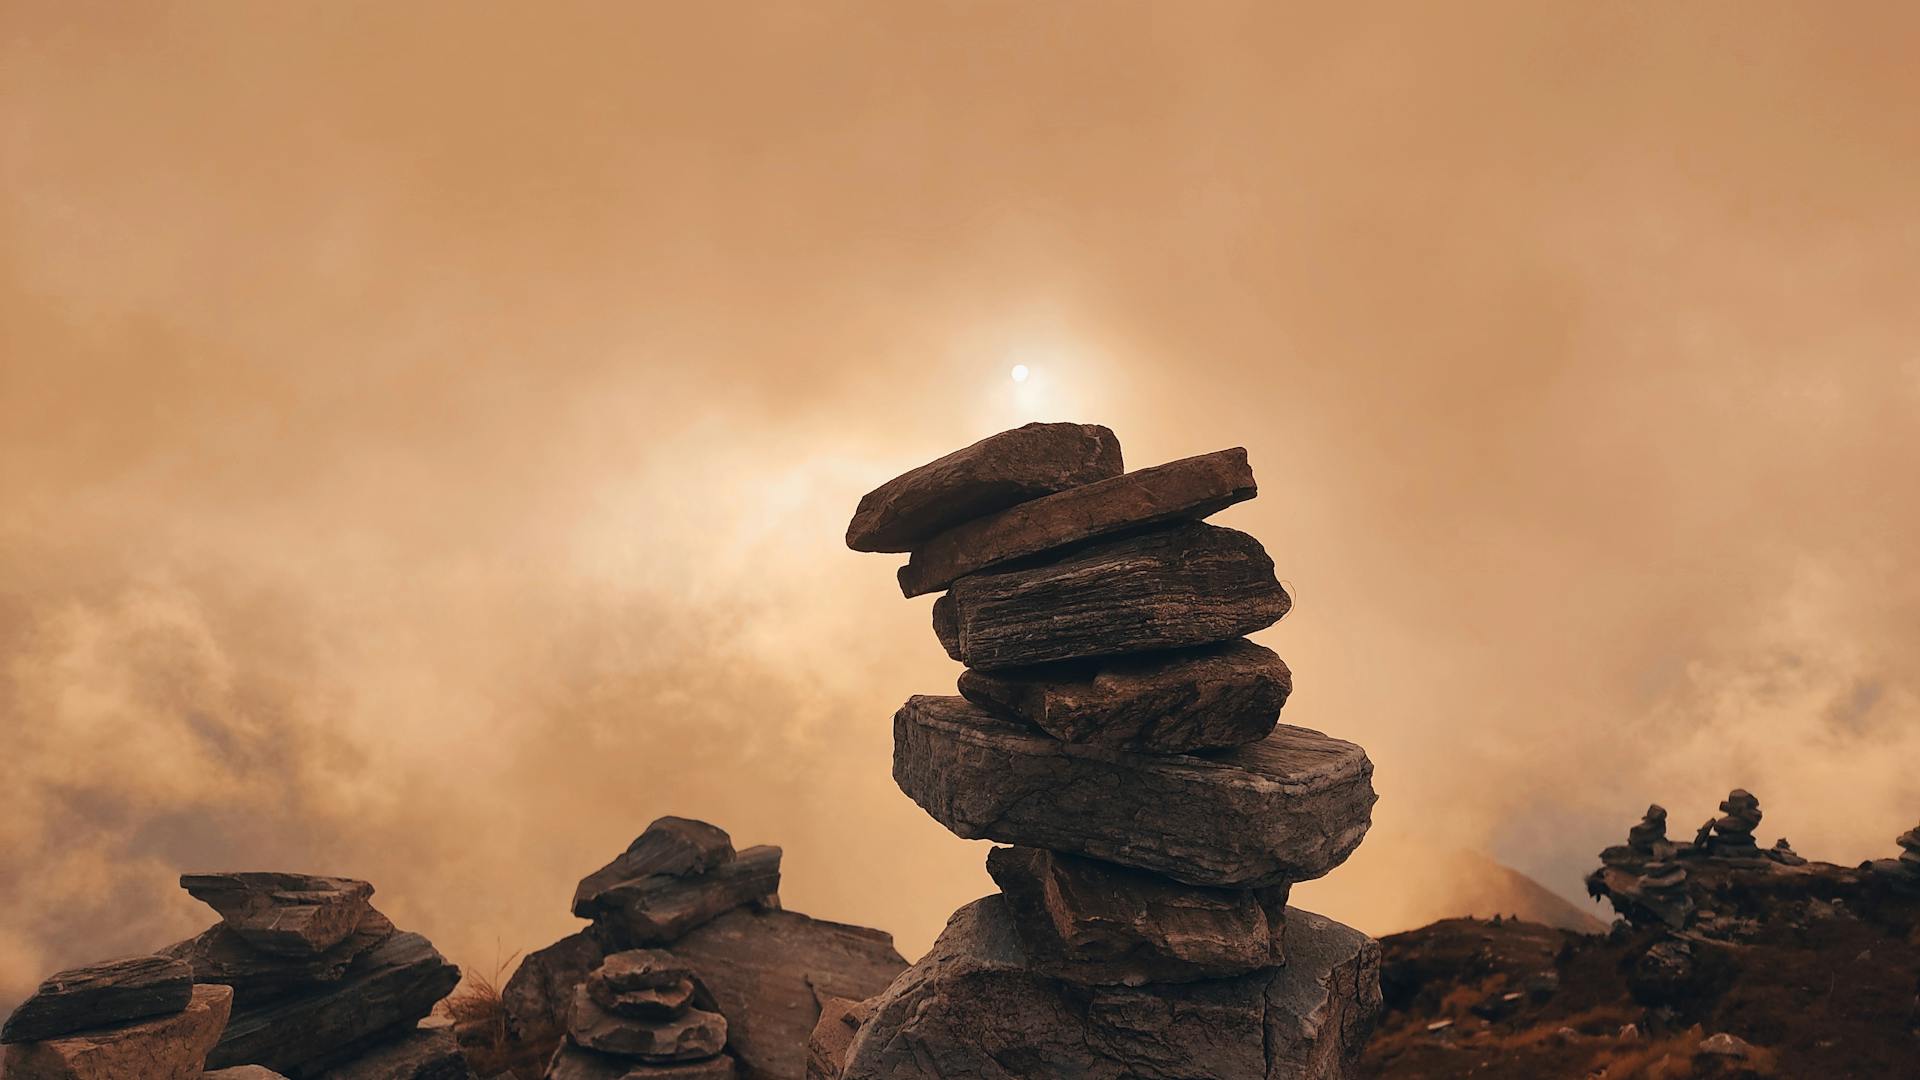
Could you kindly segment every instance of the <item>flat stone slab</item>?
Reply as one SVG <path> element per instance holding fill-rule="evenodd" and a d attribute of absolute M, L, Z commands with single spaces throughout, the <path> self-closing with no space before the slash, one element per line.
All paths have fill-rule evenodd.
<path fill-rule="evenodd" d="M 1380 1004 L 1378 984 L 1379 946 L 1362 934 L 1308 912 L 1291 911 L 1286 918 L 1290 964 L 1231 979 L 1133 988 L 1075 986 L 1030 971 L 1001 897 L 990 897 L 961 908 L 928 954 L 873 1003 L 873 1016 L 855 1034 L 844 1058 L 841 1080 L 1010 1080 L 1043 1077 L 1107 1080 L 1226 1078 L 1237 1080 L 1340 1080 L 1358 1076 L 1358 1059 Z"/>
<path fill-rule="evenodd" d="M 473 1080 L 473 1074 L 451 1028 L 434 1030 L 417 1029 L 369 1049 L 346 1064 L 326 1072 L 322 1080 Z"/>
<path fill-rule="evenodd" d="M 502 1006 L 505 1011 L 510 1035 L 519 1041 L 540 1042 L 564 1030 L 567 1012 L 575 992 L 603 962 L 605 954 L 601 945 L 587 932 L 577 932 L 549 946 L 526 955 L 509 978 L 501 993 Z"/>
<path fill-rule="evenodd" d="M 650 1064 L 598 1053 L 565 1043 L 557 1051 L 545 1074 L 545 1080 L 734 1080 L 739 1074 L 734 1059 L 724 1055 L 697 1062 L 670 1064 Z"/>
<path fill-rule="evenodd" d="M 191 895 L 214 908 L 228 926 L 258 950 L 278 955 L 310 956 L 323 952 L 346 940 L 367 913 L 373 886 L 361 880 L 276 872 L 184 874 L 179 883 Z"/>
<path fill-rule="evenodd" d="M 643 949 L 624 951 L 610 956 L 586 979 L 585 986 L 592 999 L 600 1008 L 615 1015 L 653 1019 L 665 1018 L 679 1013 L 694 1002 L 695 986 L 691 968 L 669 952 Z"/>
<path fill-rule="evenodd" d="M 193 975 L 189 965 L 167 956 L 150 955 L 111 960 L 62 971 L 46 979 L 0 1026 L 0 1042 L 9 1043 L 44 1040 L 125 1021 L 178 1012 L 186 1008 L 191 998 Z"/>
<path fill-rule="evenodd" d="M 600 890 L 590 902 L 576 905 L 574 914 L 592 919 L 603 944 L 621 949 L 640 948 L 669 943 L 727 911 L 778 894 L 782 849 L 764 844 L 739 853 L 736 857 L 696 876 L 650 874 L 630 879 Z"/>
<path fill-rule="evenodd" d="M 991 436 L 892 479 L 862 498 L 848 528 L 845 542 L 855 551 L 906 552 L 957 524 L 1030 500 L 1123 473 L 1120 445 L 1112 431 L 1102 426 L 1067 423 L 1035 423 Z"/>
<path fill-rule="evenodd" d="M 343 978 L 356 957 L 373 948 L 398 931 L 378 909 L 370 909 L 351 935 L 330 949 L 308 957 L 292 957 L 264 952 L 254 947 L 222 921 L 195 937 L 164 948 L 161 953 L 188 963 L 194 982 L 233 986 L 236 1008 L 243 1009 L 280 997 L 310 991 L 317 985 L 336 982 Z"/>
<path fill-rule="evenodd" d="M 1260 740 L 1272 732 L 1292 688 L 1291 671 L 1275 653 L 1244 638 L 1189 650 L 1149 653 L 990 672 L 967 668 L 959 677 L 958 688 L 966 699 L 1001 717 L 1025 722 L 1062 741 L 1155 753 L 1180 753 L 1237 746 Z"/>
<path fill-rule="evenodd" d="M 641 1019 L 617 1015 L 603 1009 L 593 998 L 585 985 L 577 991 L 569 1014 L 568 1035 L 573 1043 L 583 1048 L 654 1063 L 667 1063 L 705 1059 L 718 1054 L 727 1043 L 727 1019 L 719 1013 L 690 1008 L 672 1016 L 658 1019 Z"/>
<path fill-rule="evenodd" d="M 1042 565 L 984 572 L 959 579 L 933 606 L 934 631 L 950 656 L 972 668 L 995 669 L 1152 650 L 1185 648 L 1234 639 L 1272 625 L 1287 613 L 1292 602 L 1275 577 L 1273 563 L 1257 540 L 1245 533 L 1196 522 L 1099 542 Z"/>
<path fill-rule="evenodd" d="M 1283 921 L 1286 886 L 1275 887 L 1271 901 L 1255 890 L 1189 887 L 1159 876 L 1085 858 L 1033 848 L 1003 847 L 990 851 L 986 866 L 999 888 L 1032 970 L 1070 982 L 1097 985 L 1173 983 L 1237 976 L 1284 962 Z"/>
<path fill-rule="evenodd" d="M 1003 511 L 954 526 L 914 549 L 897 576 L 904 595 L 910 597 L 945 589 L 956 579 L 989 567 L 1126 530 L 1182 519 L 1200 519 L 1228 506 L 1255 497 L 1257 490 L 1244 448 L 1233 448 L 1180 460 L 1080 486 L 1012 506 Z"/>
<path fill-rule="evenodd" d="M 631 880 L 658 875 L 685 878 L 703 875 L 734 859 L 736 854 L 728 834 L 716 826 L 696 820 L 669 816 L 656 819 L 619 857 L 579 882 L 572 906 L 573 913 L 581 917 L 590 917 L 583 909 L 590 908 L 604 892 Z"/>
<path fill-rule="evenodd" d="M 47 1040 L 7 1044 L 0 1056 L 0 1076 L 16 1080 L 199 1080 L 206 1058 L 228 1020 L 234 992 L 225 986 L 194 986 L 184 1008 L 168 1015 L 108 1025 Z"/>
<path fill-rule="evenodd" d="M 1357 847 L 1370 825 L 1372 764 L 1359 745 L 1283 724 L 1262 741 L 1204 756 L 1150 755 L 1060 742 L 992 716 L 960 697 L 915 696 L 894 717 L 894 779 L 905 793 L 958 836 L 1079 854 L 1163 875 L 1188 884 L 1252 888 L 1317 878 L 1340 864 Z"/>

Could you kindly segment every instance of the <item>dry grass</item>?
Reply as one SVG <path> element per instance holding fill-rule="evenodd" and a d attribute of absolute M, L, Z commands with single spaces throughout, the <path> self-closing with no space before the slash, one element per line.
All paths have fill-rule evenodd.
<path fill-rule="evenodd" d="M 516 952 L 496 961 L 490 973 L 468 970 L 459 987 L 441 1004 L 441 1008 L 453 1021 L 463 1054 L 476 1075 L 487 1078 L 508 1072 L 525 1080 L 537 1080 L 542 1074 L 553 1047 L 553 1040 L 544 1038 L 527 1042 L 513 1039 L 500 991 L 520 955 Z"/>

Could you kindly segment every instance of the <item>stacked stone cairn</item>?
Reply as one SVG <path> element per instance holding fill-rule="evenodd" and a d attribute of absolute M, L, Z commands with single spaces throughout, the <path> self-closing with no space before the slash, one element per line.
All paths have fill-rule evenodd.
<path fill-rule="evenodd" d="M 898 578 L 906 597 L 945 590 L 932 609 L 935 632 L 950 656 L 965 665 L 957 696 L 913 696 L 894 717 L 896 783 L 933 817 L 962 838 L 1002 841 L 986 861 L 1000 892 L 957 911 L 930 953 L 878 997 L 828 1007 L 816 1032 L 809 1075 L 850 1080 L 1039 1077 L 1325 1078 L 1350 1076 L 1379 1004 L 1377 943 L 1339 923 L 1286 907 L 1291 883 L 1322 876 L 1348 858 L 1370 825 L 1372 765 L 1360 746 L 1276 722 L 1293 684 L 1286 664 L 1243 636 L 1274 624 L 1292 603 L 1255 538 L 1201 520 L 1257 493 L 1244 449 L 1234 448 L 1125 474 L 1115 434 L 1100 425 L 1033 424 L 988 438 L 890 481 L 862 499 L 846 536 L 854 550 L 911 553 Z"/>
<path fill-rule="evenodd" d="M 602 1077 L 671 1078 L 678 1080 L 732 1080 L 737 1076 L 735 1060 L 722 1054 L 727 1041 L 727 1021 L 694 978 L 691 968 L 666 951 L 640 949 L 618 952 L 606 958 L 576 991 L 568 1015 L 568 1037 L 546 1074 L 555 1080 L 597 1080 Z"/>
<path fill-rule="evenodd" d="M 0 1075 L 10 1080 L 86 1080 L 113 1077 L 165 1080 L 198 1078 L 230 1015 L 234 991 L 224 986 L 194 984 L 192 971 L 184 962 L 161 956 L 140 956 L 89 965 L 51 975 L 0 1027 Z"/>
<path fill-rule="evenodd" d="M 1722 816 L 1709 821 L 1701 830 L 1705 847 L 1714 855 L 1725 857 L 1746 857 L 1757 858 L 1763 855 L 1753 835 L 1763 818 L 1757 798 L 1745 789 L 1736 789 L 1718 806 Z"/>

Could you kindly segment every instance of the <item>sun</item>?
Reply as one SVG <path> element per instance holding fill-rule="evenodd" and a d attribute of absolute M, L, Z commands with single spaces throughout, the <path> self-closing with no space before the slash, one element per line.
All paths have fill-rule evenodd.
<path fill-rule="evenodd" d="M 1011 379 L 1017 383 L 1024 383 L 1028 378 L 1030 374 L 1029 366 L 1022 364 L 1016 364 L 1011 370 Z"/>

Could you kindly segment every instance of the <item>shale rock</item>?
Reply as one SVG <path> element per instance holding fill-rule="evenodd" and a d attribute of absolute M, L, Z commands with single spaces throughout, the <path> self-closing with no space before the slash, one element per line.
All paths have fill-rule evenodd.
<path fill-rule="evenodd" d="M 1668 815 L 1666 810 L 1657 804 L 1649 806 L 1641 822 L 1630 828 L 1627 846 L 1637 853 L 1646 856 L 1656 855 L 1660 845 L 1667 844 L 1666 832 Z"/>
<path fill-rule="evenodd" d="M 348 1064 L 324 1073 L 324 1080 L 472 1080 L 474 1075 L 459 1047 L 451 1029 L 424 1030 L 418 1029 L 367 1051 Z"/>
<path fill-rule="evenodd" d="M 182 875 L 179 883 L 190 894 L 214 908 L 231 929 L 249 944 L 265 953 L 300 957 L 313 956 L 333 948 L 348 937 L 366 915 L 373 889 L 366 881 L 288 873 L 250 872 Z"/>
<path fill-rule="evenodd" d="M 1712 822 L 1713 834 L 1708 845 L 1715 854 L 1728 855 L 1758 855 L 1757 845 L 1753 833 L 1763 818 L 1757 798 L 1743 789 L 1735 789 L 1719 807 L 1723 816 Z"/>
<path fill-rule="evenodd" d="M 958 689 L 968 700 L 998 716 L 1027 723 L 1062 741 L 1163 754 L 1233 747 L 1260 740 L 1272 732 L 1292 687 L 1291 673 L 1282 660 L 1270 650 L 1244 639 L 1195 649 L 1132 655 L 990 672 L 968 669 L 959 676 Z"/>
<path fill-rule="evenodd" d="M 181 1012 L 191 1000 L 192 970 L 184 963 L 166 956 L 141 956 L 102 962 L 60 972 L 48 978 L 0 1027 L 0 1042 L 9 1043 L 45 1040 L 125 1021 Z"/>
<path fill-rule="evenodd" d="M 1201 518 L 1256 495 L 1256 487 L 1244 447 L 1179 460 L 1074 488 L 1019 504 L 995 514 L 956 525 L 914 549 L 898 576 L 903 594 L 909 597 L 943 589 L 961 577 L 988 567 L 1114 533 L 1171 521 Z"/>
<path fill-rule="evenodd" d="M 195 986 L 184 1008 L 168 1015 L 124 1022 L 42 1041 L 7 1044 L 0 1056 L 0 1074 L 11 1080 L 197 1080 L 229 1014 L 234 992 L 224 986 Z"/>
<path fill-rule="evenodd" d="M 837 1080 L 842 1074 L 847 1053 L 858 1030 L 872 1015 L 872 1003 L 833 997 L 821 1001 L 821 1016 L 809 1039 L 805 1080 Z"/>
<path fill-rule="evenodd" d="M 1029 971 L 1002 900 L 991 896 L 960 909 L 927 955 L 873 1003 L 874 1015 L 853 1038 L 842 1074 L 846 1080 L 1011 1080 L 1015 1078 L 1072 1077 L 1076 1080 L 1169 1080 L 1208 1077 L 1240 1080 L 1350 1077 L 1379 1003 L 1377 944 L 1355 931 L 1302 911 L 1288 913 L 1289 965 L 1234 978 L 1144 987 L 1078 987 Z"/>
<path fill-rule="evenodd" d="M 594 1000 L 585 985 L 577 991 L 569 1014 L 568 1034 L 573 1043 L 584 1048 L 653 1063 L 664 1063 L 702 1059 L 718 1054 L 727 1043 L 727 1021 L 721 1014 L 689 1008 L 676 1015 L 659 1019 L 646 1020 L 609 1013 Z"/>
<path fill-rule="evenodd" d="M 696 820 L 668 816 L 655 820 L 619 857 L 581 881 L 576 890 L 572 909 L 577 916 L 590 917 L 595 903 L 604 893 L 630 881 L 657 875 L 693 879 L 735 859 L 735 852 L 728 834 L 716 826 Z"/>
<path fill-rule="evenodd" d="M 1257 887 L 1317 878 L 1341 863 L 1361 841 L 1370 823 L 1372 765 L 1360 746 L 1283 724 L 1261 742 L 1206 756 L 1153 756 L 1057 742 L 993 717 L 959 697 L 915 696 L 895 716 L 894 780 L 930 815 L 961 837 L 1065 851 L 1150 871 L 1192 885 Z"/>
<path fill-rule="evenodd" d="M 242 1009 L 289 994 L 311 990 L 315 985 L 336 982 L 344 976 L 355 958 L 397 933 L 392 923 L 376 909 L 370 909 L 352 933 L 332 948 L 310 957 L 292 957 L 261 952 L 224 923 L 218 923 L 194 938 L 166 947 L 161 953 L 189 964 L 194 982 L 228 985 L 234 988 L 236 1008 Z"/>
<path fill-rule="evenodd" d="M 1103 426 L 1066 423 L 1034 423 L 989 437 L 894 478 L 862 498 L 847 530 L 847 545 L 857 551 L 898 552 L 910 551 L 950 527 L 1032 499 L 1122 474 L 1123 466 L 1119 440 Z"/>
<path fill-rule="evenodd" d="M 620 1016 L 657 1019 L 674 1015 L 691 1005 L 696 992 L 690 968 L 671 954 L 660 950 L 631 950 L 612 955 L 586 979 L 585 988 L 594 1002 L 607 1012 Z"/>
<path fill-rule="evenodd" d="M 1032 968 L 1039 973 L 1081 984 L 1175 983 L 1240 975 L 1283 962 L 1282 924 L 1269 925 L 1267 908 L 1253 890 L 1186 887 L 1156 875 L 1041 849 L 1012 847 L 993 849 L 986 860 Z M 1285 901 L 1272 906 L 1281 916 Z"/>
<path fill-rule="evenodd" d="M 255 1065 L 243 1065 L 223 1069 L 209 1070 L 201 1074 L 201 1080 L 287 1080 L 282 1075 L 264 1067 Z"/>
<path fill-rule="evenodd" d="M 605 954 L 601 945 L 586 932 L 572 934 L 552 945 L 526 955 L 500 993 L 510 1032 L 516 1037 L 528 1041 L 539 1041 L 563 1030 L 574 992 L 603 961 Z"/>
<path fill-rule="evenodd" d="M 781 848 L 764 844 L 752 848 L 698 876 L 680 877 L 668 874 L 651 874 L 630 879 L 598 891 L 591 901 L 576 906 L 574 914 L 595 919 L 595 934 L 608 949 L 633 949 L 672 942 L 690 930 L 730 910 L 777 894 L 780 878 Z"/>
<path fill-rule="evenodd" d="M 669 1064 L 654 1064 L 601 1054 L 566 1043 L 557 1051 L 545 1075 L 546 1080 L 733 1080 L 738 1074 L 734 1059 L 724 1055 L 697 1062 Z"/>
<path fill-rule="evenodd" d="M 737 909 L 697 929 L 671 947 L 672 953 L 692 967 L 727 1019 L 729 1051 L 739 1059 L 743 1074 L 767 1080 L 800 1080 L 805 1075 L 808 1037 L 819 1020 L 822 998 L 863 999 L 882 992 L 907 966 L 886 932 L 813 919 L 795 912 Z"/>
<path fill-rule="evenodd" d="M 1292 601 L 1274 577 L 1273 563 L 1257 540 L 1243 533 L 1196 522 L 1096 543 L 1043 565 L 986 572 L 959 579 L 934 605 L 934 629 L 949 656 L 971 667 L 989 670 L 1090 657 L 1196 646 L 1232 639 L 1270 626 L 1288 612 Z"/>

